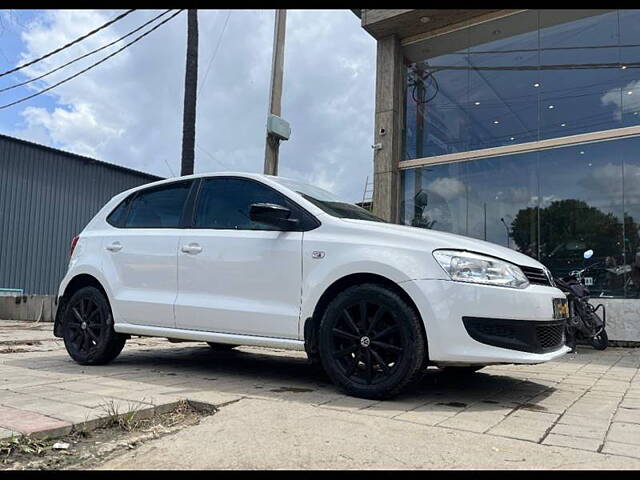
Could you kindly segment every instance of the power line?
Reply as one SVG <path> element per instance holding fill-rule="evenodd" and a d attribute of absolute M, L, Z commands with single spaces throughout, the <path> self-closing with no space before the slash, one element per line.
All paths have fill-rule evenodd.
<path fill-rule="evenodd" d="M 4 109 L 23 102 L 47 92 L 57 87 L 90 70 L 116 55 L 152 32 L 175 17 L 185 9 L 181 9 L 152 28 L 125 45 L 111 54 L 101 60 L 53 85 L 33 94 L 10 103 L 0 106 L 0 109 Z"/>
<path fill-rule="evenodd" d="M 75 44 L 104 29 L 135 11 L 137 9 L 131 9 L 107 22 L 101 26 L 78 38 L 69 43 L 50 52 L 38 58 L 23 64 L 4 72 L 0 73 L 0 77 L 10 74 L 34 64 L 59 52 Z"/>
<path fill-rule="evenodd" d="M 156 16 L 142 25 L 117 39 L 103 46 L 93 50 L 66 63 L 41 75 L 20 83 L 19 83 L 0 89 L 0 93 L 22 86 L 23 86 L 48 76 L 74 63 L 105 49 L 113 45 L 130 36 L 171 11 L 171 9 L 169 9 L 164 12 Z"/>
<path fill-rule="evenodd" d="M 210 69 L 219 49 L 221 42 L 223 36 L 232 11 L 230 9 L 228 13 L 220 35 L 218 41 L 211 58 L 210 59 L 204 76 L 202 81 L 201 81 L 198 89 L 198 93 L 204 84 L 208 75 Z"/>

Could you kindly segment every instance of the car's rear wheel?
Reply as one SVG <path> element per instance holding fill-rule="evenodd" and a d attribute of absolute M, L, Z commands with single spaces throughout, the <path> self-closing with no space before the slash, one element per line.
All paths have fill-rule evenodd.
<path fill-rule="evenodd" d="M 322 364 L 330 378 L 350 395 L 375 399 L 389 398 L 398 394 L 419 375 L 426 355 L 426 343 L 417 312 L 395 292 L 376 284 L 362 284 L 350 287 L 334 298 L 325 311 L 320 324 L 319 347 Z"/>
<path fill-rule="evenodd" d="M 105 364 L 116 358 L 123 348 L 126 341 L 126 336 L 115 332 L 113 328 L 113 318 L 109 304 L 103 293 L 97 288 L 89 286 L 80 289 L 72 295 L 64 310 L 63 325 L 63 338 L 66 350 L 74 361 L 83 365 L 94 365 Z"/>
<path fill-rule="evenodd" d="M 211 342 L 207 342 L 207 343 L 211 349 L 219 351 L 227 351 L 235 348 L 237 345 L 228 344 Z"/>

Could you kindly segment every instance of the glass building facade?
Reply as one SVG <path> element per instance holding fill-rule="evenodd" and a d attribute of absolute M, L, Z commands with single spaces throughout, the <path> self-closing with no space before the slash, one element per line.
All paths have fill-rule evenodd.
<path fill-rule="evenodd" d="M 401 223 L 456 233 L 500 244 L 537 258 L 557 276 L 594 264 L 586 279 L 594 296 L 636 298 L 640 297 L 640 10 L 530 10 L 449 33 L 441 34 L 406 48 L 404 128 L 403 138 Z M 585 262 L 582 252 L 592 249 L 595 256 Z"/>

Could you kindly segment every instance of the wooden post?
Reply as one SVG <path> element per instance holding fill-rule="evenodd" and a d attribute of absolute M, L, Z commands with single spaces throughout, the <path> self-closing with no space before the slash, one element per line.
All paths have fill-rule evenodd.
<path fill-rule="evenodd" d="M 398 167 L 402 150 L 403 100 L 402 96 L 404 91 L 403 78 L 403 61 L 399 39 L 394 34 L 378 40 L 377 47 L 375 122 L 374 142 L 381 145 L 380 149 L 374 150 L 374 182 L 373 213 L 386 220 L 395 223 L 399 222 L 400 186 L 400 173 Z"/>
<path fill-rule="evenodd" d="M 195 140 L 196 106 L 197 79 L 198 67 L 198 33 L 197 10 L 193 9 L 188 9 L 187 42 L 184 98 L 183 121 L 182 151 L 181 166 L 181 176 L 194 174 Z"/>
<path fill-rule="evenodd" d="M 275 16 L 274 37 L 270 92 L 269 113 L 274 115 L 281 116 L 281 102 L 283 79 L 284 49 L 285 41 L 286 19 L 286 10 L 276 10 Z M 277 175 L 278 171 L 279 139 L 267 133 L 266 140 L 265 150 L 264 173 L 270 175 Z"/>

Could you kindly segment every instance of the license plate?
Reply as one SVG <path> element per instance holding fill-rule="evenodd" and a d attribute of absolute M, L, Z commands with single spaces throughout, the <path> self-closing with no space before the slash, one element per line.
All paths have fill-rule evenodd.
<path fill-rule="evenodd" d="M 569 313 L 568 300 L 565 298 L 555 298 L 551 301 L 553 301 L 553 313 L 554 319 L 564 319 L 569 317 Z"/>

